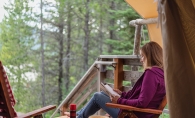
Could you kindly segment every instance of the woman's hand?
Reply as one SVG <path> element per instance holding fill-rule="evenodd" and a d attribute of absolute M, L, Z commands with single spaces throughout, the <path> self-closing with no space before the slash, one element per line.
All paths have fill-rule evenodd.
<path fill-rule="evenodd" d="M 123 94 L 121 93 L 123 92 L 118 89 L 112 89 L 120 95 Z"/>
<path fill-rule="evenodd" d="M 118 100 L 120 97 L 118 96 L 110 96 L 111 102 L 116 104 Z"/>

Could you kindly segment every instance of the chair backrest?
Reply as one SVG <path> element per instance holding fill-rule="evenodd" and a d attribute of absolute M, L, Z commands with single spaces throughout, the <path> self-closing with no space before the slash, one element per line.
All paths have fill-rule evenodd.
<path fill-rule="evenodd" d="M 158 108 L 158 110 L 163 110 L 165 107 L 167 103 L 166 95 L 165 95 L 161 103 Z M 156 115 L 155 114 L 153 118 L 157 118 L 161 115 L 157 114 Z"/>
<path fill-rule="evenodd" d="M 7 76 L 2 64 L 0 60 L 0 116 L 3 116 L 3 118 L 14 118 L 14 110 L 11 104 L 11 100 L 10 99 L 8 90 L 6 86 L 7 85 L 6 81 L 9 81 L 5 79 L 7 79 Z"/>

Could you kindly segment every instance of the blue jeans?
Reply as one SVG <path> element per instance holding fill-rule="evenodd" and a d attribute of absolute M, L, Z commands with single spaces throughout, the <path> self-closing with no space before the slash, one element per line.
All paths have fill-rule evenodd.
<path fill-rule="evenodd" d="M 110 102 L 111 102 L 110 98 L 106 93 L 102 92 L 96 92 L 84 108 L 83 108 L 79 111 L 77 113 L 77 118 L 87 118 L 92 115 L 96 113 L 96 112 L 102 108 L 105 111 L 111 116 L 113 117 L 111 118 L 117 118 L 118 114 L 120 109 L 107 107 L 105 104 L 105 103 Z"/>

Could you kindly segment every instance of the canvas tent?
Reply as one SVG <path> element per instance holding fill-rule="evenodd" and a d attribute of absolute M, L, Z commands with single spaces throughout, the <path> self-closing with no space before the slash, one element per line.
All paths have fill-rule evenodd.
<path fill-rule="evenodd" d="M 154 0 L 126 0 L 127 3 L 133 8 L 134 8 L 137 13 L 144 19 L 154 18 L 158 17 L 157 6 L 157 2 L 154 2 Z M 160 28 L 157 28 L 157 24 L 148 24 L 147 27 L 149 32 L 149 36 L 151 40 L 156 42 L 160 44 L 162 47 L 162 43 L 161 30 Z"/>
<path fill-rule="evenodd" d="M 153 30 L 151 30 L 149 25 L 148 28 L 150 35 L 151 40 L 155 41 L 161 44 L 161 40 L 163 45 L 164 63 L 165 79 L 166 85 L 166 89 L 170 114 L 170 118 L 191 118 L 195 117 L 195 111 L 194 113 L 195 107 L 195 0 L 157 0 L 158 2 L 157 4 L 152 0 L 126 0 L 126 2 L 132 6 L 143 18 L 147 18 L 154 17 L 158 15 L 159 19 L 159 23 L 161 27 L 161 30 L 151 26 Z M 154 31 L 159 32 L 159 39 L 156 35 Z M 156 11 L 158 7 L 158 12 Z"/>

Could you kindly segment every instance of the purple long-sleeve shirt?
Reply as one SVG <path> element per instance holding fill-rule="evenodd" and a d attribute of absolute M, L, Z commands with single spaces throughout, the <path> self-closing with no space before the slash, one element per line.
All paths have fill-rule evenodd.
<path fill-rule="evenodd" d="M 144 108 L 148 108 L 157 109 L 160 104 L 162 100 L 165 95 L 165 88 L 164 75 L 164 71 L 161 69 L 157 67 L 153 67 L 150 69 L 146 69 L 142 76 L 140 77 L 132 89 L 133 90 L 131 90 L 127 92 L 123 92 L 121 96 L 118 100 L 117 103 L 120 104 L 128 105 L 136 107 Z M 138 112 L 134 112 L 137 117 L 140 118 L 150 118 L 154 115 L 153 114 Z"/>

